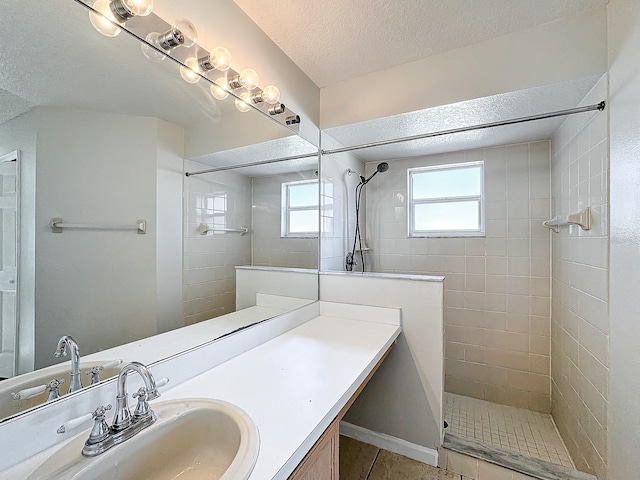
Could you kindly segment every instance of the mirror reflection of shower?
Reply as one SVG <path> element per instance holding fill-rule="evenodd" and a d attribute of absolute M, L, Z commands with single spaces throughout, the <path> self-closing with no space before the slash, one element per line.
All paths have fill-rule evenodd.
<path fill-rule="evenodd" d="M 362 191 L 368 182 L 379 173 L 385 173 L 389 168 L 388 162 L 383 162 L 378 164 L 375 171 L 367 178 L 358 171 L 350 169 L 347 170 L 348 175 L 357 174 L 359 177 L 360 181 L 355 190 L 355 209 L 356 217 L 354 239 L 352 250 L 346 254 L 345 270 L 349 271 L 353 271 L 354 265 L 357 265 L 356 256 L 356 248 L 358 248 L 362 267 L 362 272 L 366 272 L 366 262 L 362 242 L 359 219 Z"/>

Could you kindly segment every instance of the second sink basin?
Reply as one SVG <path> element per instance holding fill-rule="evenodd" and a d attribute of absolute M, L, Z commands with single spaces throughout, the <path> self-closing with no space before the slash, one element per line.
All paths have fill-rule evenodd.
<path fill-rule="evenodd" d="M 252 472 L 259 450 L 259 437 L 257 428 L 249 416 L 237 406 L 222 401 L 202 399 L 183 399 L 151 404 L 158 418 L 156 422 L 130 439 L 98 456 L 89 458 L 82 456 L 81 451 L 89 431 L 81 434 L 57 452 L 31 475 L 30 480 L 63 478 L 77 480 L 121 479 L 190 480 L 209 479 L 232 480 L 246 480 Z"/>
<path fill-rule="evenodd" d="M 49 393 L 45 391 L 29 399 L 13 400 L 11 393 L 45 384 L 54 379 L 64 379 L 65 383 L 60 386 L 60 395 L 63 396 L 67 394 L 69 386 L 69 375 L 70 367 L 69 362 L 66 362 L 5 380 L 0 383 L 0 419 L 19 413 L 30 408 L 44 404 Z M 89 385 L 90 377 L 83 372 L 93 367 L 109 363 L 108 359 L 101 361 L 81 361 L 80 367 L 82 383 L 85 387 Z M 100 375 L 101 381 L 118 375 L 121 365 L 104 369 Z"/>

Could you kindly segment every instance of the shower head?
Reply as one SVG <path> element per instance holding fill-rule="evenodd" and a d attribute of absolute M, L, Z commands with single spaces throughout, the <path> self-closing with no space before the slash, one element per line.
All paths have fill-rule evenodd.
<path fill-rule="evenodd" d="M 377 165 L 376 170 L 376 171 L 365 180 L 362 183 L 366 185 L 376 174 L 386 172 L 389 168 L 389 166 L 387 162 L 382 162 Z"/>

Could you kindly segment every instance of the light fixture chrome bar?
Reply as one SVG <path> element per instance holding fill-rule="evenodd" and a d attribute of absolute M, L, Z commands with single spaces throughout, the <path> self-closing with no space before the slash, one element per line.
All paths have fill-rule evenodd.
<path fill-rule="evenodd" d="M 508 125 L 516 124 L 545 119 L 587 112 L 595 110 L 603 111 L 606 103 L 603 101 L 597 104 L 552 112 L 548 113 L 529 116 L 508 120 L 499 121 L 476 125 L 434 132 L 399 138 L 369 143 L 329 150 L 322 150 L 322 154 L 328 155 L 394 144 L 459 133 Z"/>
<path fill-rule="evenodd" d="M 84 3 L 88 0 L 72 0 L 86 9 L 101 17 L 106 21 L 119 28 L 127 34 L 158 53 L 179 66 L 192 70 L 190 66 L 185 64 L 184 61 L 177 58 L 161 48 L 148 41 L 143 36 L 132 30 L 125 25 L 122 25 L 105 16 L 91 5 Z M 254 111 L 284 127 L 296 135 L 299 133 L 300 116 L 289 110 L 287 113 L 292 113 L 285 120 L 285 122 L 281 122 L 275 117 L 269 114 L 267 111 L 249 104 Z M 205 74 L 198 73 L 199 77 L 210 85 L 217 85 L 214 80 L 210 79 Z M 230 95 L 238 100 L 242 100 L 237 92 L 234 93 L 233 89 L 223 89 Z M 227 74 L 233 73 L 239 76 L 239 73 L 229 67 Z M 163 20 L 153 13 L 148 16 Z M 296 121 L 289 121 L 290 118 Z"/>
<path fill-rule="evenodd" d="M 216 172 L 236 169 L 246 167 L 258 166 L 287 161 L 309 158 L 317 157 L 319 153 L 312 153 L 308 154 L 304 154 L 268 160 L 260 161 L 237 165 L 217 167 L 200 171 L 190 172 L 186 172 L 185 175 L 186 177 L 197 175 Z"/>

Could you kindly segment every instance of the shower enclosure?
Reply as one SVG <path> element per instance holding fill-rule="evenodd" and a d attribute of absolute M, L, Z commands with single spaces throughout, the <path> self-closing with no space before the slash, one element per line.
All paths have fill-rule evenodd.
<path fill-rule="evenodd" d="M 498 457 L 511 459 L 504 466 L 533 475 L 546 468 L 561 478 L 574 478 L 572 471 L 600 472 L 606 456 L 606 385 L 598 379 L 605 377 L 608 359 L 605 353 L 607 319 L 606 250 L 607 234 L 607 127 L 602 98 L 606 97 L 606 76 L 577 94 L 578 108 L 483 124 L 479 130 L 493 129 L 482 136 L 471 126 L 376 142 L 366 136 L 367 131 L 401 132 L 411 122 L 392 117 L 332 130 L 323 138 L 322 181 L 324 195 L 321 270 L 444 276 L 445 391 L 444 396 L 445 448 L 462 453 L 471 446 L 493 464 Z M 566 226 L 553 233 L 542 224 L 549 219 L 581 210 L 590 205 L 596 225 L 589 230 Z M 538 118 L 557 118 L 549 130 L 555 133 L 539 141 L 517 125 Z M 578 332 L 590 332 L 590 340 L 581 341 Z M 361 180 L 355 187 L 351 173 Z M 352 268 L 354 259 L 364 268 Z M 493 130 L 498 124 L 511 127 Z"/>

